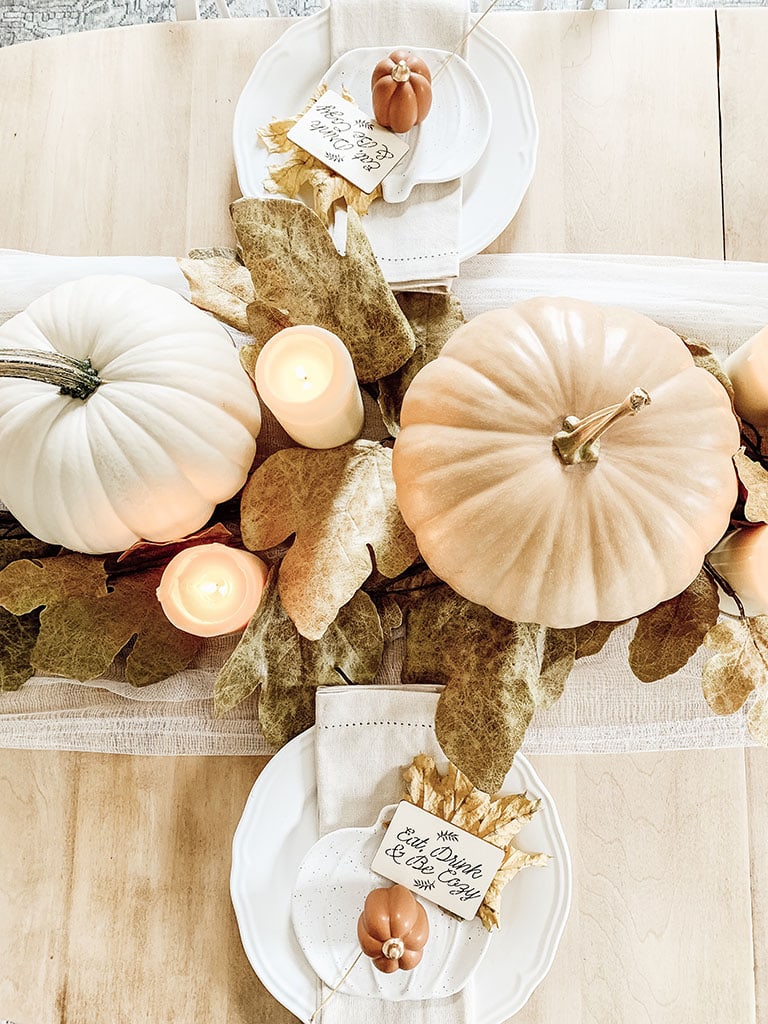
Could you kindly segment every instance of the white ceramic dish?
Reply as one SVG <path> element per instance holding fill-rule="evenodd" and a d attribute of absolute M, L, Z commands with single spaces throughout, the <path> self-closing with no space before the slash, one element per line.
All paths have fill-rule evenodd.
<path fill-rule="evenodd" d="M 360 951 L 356 933 L 357 922 L 367 895 L 374 889 L 390 884 L 369 868 L 386 830 L 384 823 L 392 818 L 397 805 L 391 805 L 382 810 L 376 823 L 372 827 L 339 829 L 321 838 L 311 847 L 299 868 L 292 898 L 292 920 L 299 943 L 312 968 L 330 989 L 336 986 Z M 486 951 L 491 938 L 478 918 L 463 922 L 426 900 L 420 900 L 429 918 L 429 938 L 417 970 L 385 974 L 376 969 L 367 957 L 361 958 L 338 990 L 349 995 L 392 1000 L 437 998 L 451 995 L 464 987 Z"/>
<path fill-rule="evenodd" d="M 448 181 L 463 176 L 480 160 L 491 134 L 492 116 L 489 101 L 479 80 L 467 63 L 456 55 L 446 64 L 435 83 L 432 106 L 426 120 L 399 137 L 411 148 L 381 183 L 385 202 L 398 203 L 407 199 L 416 184 Z M 372 69 L 392 51 L 390 47 L 357 48 L 343 54 L 323 76 L 328 88 L 338 93 L 345 87 L 365 113 L 372 117 L 372 101 L 370 83 Z M 418 53 L 430 69 L 433 79 L 449 55 L 448 51 L 420 48 Z"/>
<path fill-rule="evenodd" d="M 529 83 L 513 54 L 481 24 L 468 39 L 467 62 L 480 81 L 491 106 L 493 127 L 484 155 L 464 177 L 460 256 L 463 260 L 479 252 L 497 237 L 517 211 L 533 175 L 538 141 L 538 128 Z M 289 116 L 301 110 L 331 64 L 328 8 L 315 15 L 297 20 L 258 61 L 238 100 L 233 123 L 233 150 L 239 185 L 243 196 L 264 196 L 264 183 L 269 155 L 255 133 L 273 118 Z M 376 202 L 367 216 L 376 218 Z"/>
<path fill-rule="evenodd" d="M 307 731 L 281 749 L 261 773 L 250 794 L 233 841 L 231 894 L 246 955 L 258 976 L 272 995 L 299 1019 L 307 1023 L 316 1005 L 317 981 L 294 934 L 290 915 L 291 896 L 302 859 L 318 838 L 313 730 Z M 507 792 L 525 791 L 542 800 L 541 809 L 518 837 L 520 847 L 553 855 L 548 867 L 527 869 L 514 878 L 503 894 L 502 922 L 476 972 L 476 1024 L 501 1024 L 523 1006 L 551 966 L 568 914 L 571 896 L 571 867 L 568 849 L 552 798 L 526 759 L 518 755 L 502 789 Z"/>

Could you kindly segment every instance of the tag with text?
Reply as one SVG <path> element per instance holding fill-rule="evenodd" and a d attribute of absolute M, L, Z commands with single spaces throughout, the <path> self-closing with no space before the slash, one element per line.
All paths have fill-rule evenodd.
<path fill-rule="evenodd" d="M 381 127 L 356 106 L 331 90 L 321 96 L 288 133 L 288 139 L 308 152 L 367 194 L 372 192 L 408 151 L 408 145 L 389 130 Z"/>
<path fill-rule="evenodd" d="M 468 920 L 474 917 L 504 856 L 503 850 L 406 801 L 401 801 L 372 863 L 372 869 L 393 882 L 402 884 L 415 893 Z"/>

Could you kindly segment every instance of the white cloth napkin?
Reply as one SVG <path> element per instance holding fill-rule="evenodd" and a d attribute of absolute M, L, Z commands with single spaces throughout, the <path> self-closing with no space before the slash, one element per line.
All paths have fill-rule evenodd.
<path fill-rule="evenodd" d="M 462 196 L 461 180 L 432 185 L 418 184 L 407 201 L 397 204 L 377 202 L 362 222 L 387 281 L 397 290 L 424 290 L 447 287 L 458 274 Z M 426 47 L 451 51 L 457 48 L 469 25 L 469 0 L 330 0 L 330 34 L 332 61 L 351 49 L 374 46 Z"/>
<path fill-rule="evenodd" d="M 316 703 L 316 760 L 319 830 L 320 836 L 339 828 L 371 825 L 383 807 L 398 801 L 402 791 L 402 771 L 419 752 L 433 755 L 442 771 L 448 766 L 434 735 L 434 713 L 439 693 L 423 688 L 403 688 L 347 686 L 318 688 Z M 474 1020 L 473 987 L 471 981 L 463 990 L 450 997 L 432 1000 L 394 1002 L 366 999 L 335 993 L 322 1010 L 321 1024 L 359 1024 L 362 1020 L 376 1024 L 470 1024 Z M 322 985 L 321 1001 L 330 991 Z"/>

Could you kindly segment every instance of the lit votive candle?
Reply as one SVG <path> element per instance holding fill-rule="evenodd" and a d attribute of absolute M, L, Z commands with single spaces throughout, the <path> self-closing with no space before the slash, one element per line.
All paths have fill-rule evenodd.
<path fill-rule="evenodd" d="M 260 397 L 289 435 L 302 446 L 319 449 L 330 448 L 355 439 L 361 432 L 364 416 L 362 400 L 350 354 L 342 342 L 335 334 L 317 326 L 297 326 L 284 329 L 270 339 L 259 354 L 255 370 L 255 382 Z"/>
<path fill-rule="evenodd" d="M 765 327 L 727 358 L 724 363 L 724 368 L 733 385 L 735 397 L 734 404 L 736 411 L 741 418 L 756 426 L 768 424 L 768 327 Z"/>
<path fill-rule="evenodd" d="M 707 560 L 716 572 L 723 577 L 737 595 L 747 616 L 768 614 L 768 525 L 756 525 L 748 527 L 739 528 L 728 534 L 707 556 Z M 732 598 L 720 590 L 720 606 L 722 610 L 731 614 L 739 614 L 738 606 Z"/>
<path fill-rule="evenodd" d="M 268 569 L 264 561 L 247 551 L 214 543 L 185 549 L 172 558 L 163 573 L 157 592 L 157 596 L 169 621 L 179 629 L 196 636 L 207 637 L 222 635 L 244 629 L 260 603 Z"/>

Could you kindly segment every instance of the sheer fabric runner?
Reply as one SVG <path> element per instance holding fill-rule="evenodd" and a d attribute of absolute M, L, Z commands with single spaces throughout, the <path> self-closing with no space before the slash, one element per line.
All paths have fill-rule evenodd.
<path fill-rule="evenodd" d="M 231 637 L 209 641 L 196 667 L 153 686 L 137 689 L 126 683 L 119 664 L 106 677 L 90 682 L 34 677 L 17 693 L 0 694 L 0 746 L 148 754 L 264 754 L 270 751 L 258 729 L 255 700 L 249 700 L 223 718 L 214 718 L 212 693 L 217 671 L 237 641 Z M 476 257 L 464 263 L 455 290 L 468 317 L 536 294 L 564 295 L 633 308 L 683 334 L 696 336 L 725 356 L 768 322 L 768 265 L 680 259 L 595 256 L 501 255 Z M 749 745 L 743 712 L 720 719 L 710 712 L 701 695 L 702 653 L 694 657 L 684 670 L 661 682 L 643 685 L 633 677 L 625 660 L 631 625 L 617 631 L 600 654 L 577 663 L 562 699 L 551 710 L 536 715 L 523 748 L 528 753 L 616 752 Z M 41 256 L 0 250 L 0 322 L 57 283 L 90 273 L 134 273 L 189 295 L 186 281 L 172 258 L 76 258 Z M 389 648 L 376 682 L 397 684 L 403 644 L 396 641 Z M 267 419 L 258 443 L 262 454 L 287 444 L 287 438 L 273 420 Z M 385 433 L 372 402 L 367 405 L 366 437 L 383 437 Z"/>

